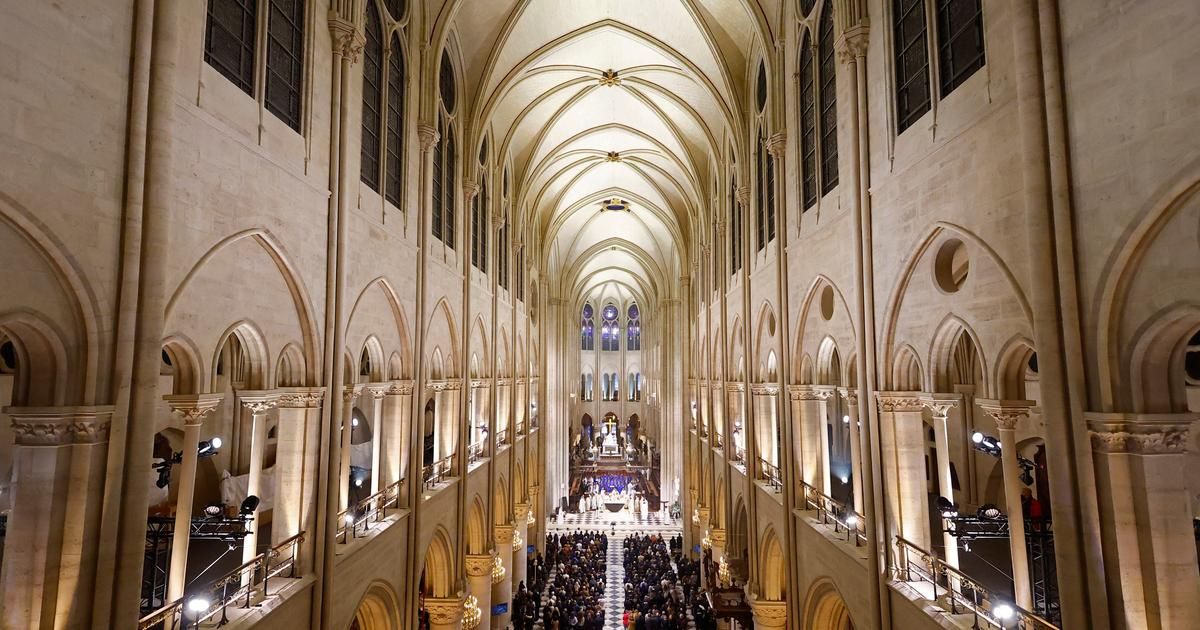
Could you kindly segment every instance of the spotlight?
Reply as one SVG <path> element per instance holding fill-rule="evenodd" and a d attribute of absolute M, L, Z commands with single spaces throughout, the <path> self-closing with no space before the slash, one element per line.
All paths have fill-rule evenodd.
<path fill-rule="evenodd" d="M 947 498 L 942 496 L 939 496 L 936 502 L 937 509 L 943 518 L 952 518 L 958 516 L 958 507 L 954 502 Z"/>
<path fill-rule="evenodd" d="M 1007 604 L 998 604 L 992 608 L 992 613 L 995 618 L 1001 621 L 1006 621 L 1014 617 L 1015 612 L 1012 606 Z"/>
<path fill-rule="evenodd" d="M 978 518 L 985 519 L 994 520 L 1002 518 L 1006 515 L 994 504 L 985 504 L 978 509 L 976 514 Z"/>
<path fill-rule="evenodd" d="M 352 419 L 352 428 L 357 426 L 359 425 L 359 421 L 357 417 L 353 418 Z"/>
<path fill-rule="evenodd" d="M 995 457 L 1000 457 L 1002 445 L 999 440 L 991 436 L 978 432 L 972 434 L 972 441 L 976 449 L 982 452 Z"/>
<path fill-rule="evenodd" d="M 842 420 L 844 424 L 849 424 L 850 420 L 850 418 L 847 414 L 845 417 L 844 415 Z"/>
<path fill-rule="evenodd" d="M 195 597 L 187 601 L 187 609 L 195 615 L 202 614 L 208 610 L 211 604 L 209 600 L 199 597 Z"/>
<path fill-rule="evenodd" d="M 348 512 L 345 517 L 345 523 L 350 526 L 353 526 L 355 522 L 355 516 L 351 513 Z"/>
<path fill-rule="evenodd" d="M 982 442 L 984 435 L 980 432 L 974 432 L 971 438 L 973 443 L 978 444 Z"/>
<path fill-rule="evenodd" d="M 244 518 L 252 516 L 259 506 L 260 500 L 258 496 L 252 495 L 248 495 L 242 502 L 239 509 L 239 514 Z"/>
<path fill-rule="evenodd" d="M 363 482 L 362 478 L 355 478 L 354 483 L 355 487 L 357 487 L 361 488 L 363 486 Z"/>
<path fill-rule="evenodd" d="M 165 461 L 157 463 L 153 466 L 158 473 L 158 477 L 156 481 L 156 486 L 159 488 L 166 488 L 169 484 L 170 480 L 171 464 L 170 460 L 165 460 Z"/>
<path fill-rule="evenodd" d="M 204 507 L 204 512 L 207 517 L 214 518 L 220 516 L 224 512 L 224 508 L 223 504 L 217 503 L 212 503 Z"/>
<path fill-rule="evenodd" d="M 223 445 L 222 439 L 218 436 L 211 438 L 210 442 L 213 449 L 220 449 Z"/>
<path fill-rule="evenodd" d="M 846 527 L 854 529 L 858 523 L 858 519 L 855 515 L 851 515 L 846 518 Z"/>
<path fill-rule="evenodd" d="M 222 444 L 221 438 L 214 438 L 210 440 L 201 441 L 198 446 L 197 452 L 198 458 L 206 458 L 211 457 L 217 454 Z"/>

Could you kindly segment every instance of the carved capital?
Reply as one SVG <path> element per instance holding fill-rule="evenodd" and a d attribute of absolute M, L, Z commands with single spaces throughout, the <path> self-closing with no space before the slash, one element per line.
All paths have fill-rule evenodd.
<path fill-rule="evenodd" d="M 723 240 L 727 232 L 727 223 L 724 219 L 719 219 L 714 222 L 714 227 L 717 233 L 719 239 Z"/>
<path fill-rule="evenodd" d="M 279 395 L 277 392 L 269 391 L 242 391 L 237 393 L 239 403 L 253 414 L 256 415 L 265 414 L 278 405 Z"/>
<path fill-rule="evenodd" d="M 380 400 L 384 398 L 390 386 L 390 383 L 372 383 L 364 386 L 364 393 L 374 400 Z"/>
<path fill-rule="evenodd" d="M 794 401 L 813 400 L 821 400 L 822 396 L 819 392 L 817 386 L 809 385 L 788 385 L 789 398 Z"/>
<path fill-rule="evenodd" d="M 527 518 L 531 506 L 527 503 L 516 503 L 514 506 L 514 522 L 520 522 Z"/>
<path fill-rule="evenodd" d="M 494 537 L 497 545 L 512 545 L 513 541 L 514 527 L 511 525 L 496 525 L 494 529 Z"/>
<path fill-rule="evenodd" d="M 297 409 L 304 408 L 315 408 L 320 407 L 324 397 L 325 389 L 318 387 L 316 388 L 286 388 L 279 390 L 278 407 L 283 408 Z"/>
<path fill-rule="evenodd" d="M 877 392 L 876 395 L 879 406 L 880 412 L 921 412 L 924 408 L 920 392 L 906 391 L 900 392 Z"/>
<path fill-rule="evenodd" d="M 698 516 L 702 523 L 710 520 L 711 516 L 711 508 L 707 507 L 698 507 L 697 510 Z"/>
<path fill-rule="evenodd" d="M 400 381 L 392 381 L 385 392 L 389 395 L 411 395 L 413 392 L 413 384 L 411 380 L 402 380 Z"/>
<path fill-rule="evenodd" d="M 835 49 L 841 62 L 846 63 L 865 58 L 869 42 L 869 26 L 864 21 L 845 28 L 843 33 L 835 42 Z"/>
<path fill-rule="evenodd" d="M 470 577 L 490 577 L 493 564 L 493 556 L 490 554 L 469 554 L 465 556 L 465 566 L 466 574 Z"/>
<path fill-rule="evenodd" d="M 354 20 L 338 15 L 332 11 L 328 21 L 333 45 L 332 47 L 334 55 L 347 58 L 351 64 L 357 64 L 362 54 L 365 43 L 365 35 L 360 27 Z"/>
<path fill-rule="evenodd" d="M 836 396 L 837 392 L 837 388 L 835 386 L 825 385 L 814 385 L 812 389 L 816 397 L 820 400 L 827 400 Z"/>
<path fill-rule="evenodd" d="M 957 395 L 939 394 L 926 394 L 921 397 L 923 407 L 929 409 L 934 417 L 944 419 L 948 416 L 950 410 L 959 406 L 959 398 Z"/>
<path fill-rule="evenodd" d="M 852 405 L 856 406 L 858 403 L 858 394 L 856 388 L 838 387 L 837 392 L 842 399 L 847 401 L 848 405 Z"/>
<path fill-rule="evenodd" d="M 60 446 L 72 444 L 94 444 L 107 442 L 113 406 L 102 407 L 10 407 L 3 410 L 11 418 L 15 446 Z"/>
<path fill-rule="evenodd" d="M 454 625 L 460 621 L 464 613 L 463 598 L 425 598 L 422 605 L 429 616 L 430 623 L 437 625 Z"/>
<path fill-rule="evenodd" d="M 481 185 L 475 182 L 466 182 L 462 185 L 462 189 L 464 198 L 464 206 L 469 206 L 481 190 Z"/>
<path fill-rule="evenodd" d="M 220 405 L 223 399 L 223 394 L 199 394 L 197 395 L 168 395 L 163 397 L 175 417 L 179 418 L 185 426 L 200 425 L 207 416 Z"/>
<path fill-rule="evenodd" d="M 741 382 L 726 382 L 726 391 L 729 393 L 739 393 L 745 391 L 745 383 Z"/>
<path fill-rule="evenodd" d="M 748 207 L 750 200 L 751 190 L 749 186 L 737 186 L 735 193 L 738 204 L 744 208 Z"/>
<path fill-rule="evenodd" d="M 772 135 L 768 140 L 766 146 L 768 153 L 777 160 L 782 159 L 786 150 L 787 142 L 786 132 L 781 131 Z"/>
<path fill-rule="evenodd" d="M 1093 450 L 1099 453 L 1118 454 L 1161 455 L 1186 453 L 1188 436 L 1191 424 L 1198 418 L 1196 413 L 1176 414 L 1086 414 Z"/>
<path fill-rule="evenodd" d="M 976 399 L 976 404 L 988 415 L 994 419 L 1000 431 L 1013 431 L 1017 429 L 1020 421 L 1030 415 L 1030 410 L 1034 405 L 1034 401 L 1022 400 L 1006 400 Z"/>
<path fill-rule="evenodd" d="M 363 385 L 345 385 L 342 390 L 343 402 L 350 406 L 352 404 L 362 395 Z"/>
<path fill-rule="evenodd" d="M 424 123 L 420 123 L 417 127 L 418 135 L 422 153 L 429 153 L 440 140 L 440 134 L 435 126 Z"/>
<path fill-rule="evenodd" d="M 724 548 L 727 541 L 727 535 L 725 530 L 721 528 L 712 528 L 708 537 L 713 547 L 717 547 Z"/>
<path fill-rule="evenodd" d="M 767 600 L 754 598 L 749 601 L 753 614 L 755 628 L 786 628 L 787 616 L 787 609 L 786 602 L 781 600 Z"/>
<path fill-rule="evenodd" d="M 755 383 L 751 385 L 751 391 L 753 395 L 760 396 L 774 396 L 779 394 L 780 389 L 777 383 Z"/>

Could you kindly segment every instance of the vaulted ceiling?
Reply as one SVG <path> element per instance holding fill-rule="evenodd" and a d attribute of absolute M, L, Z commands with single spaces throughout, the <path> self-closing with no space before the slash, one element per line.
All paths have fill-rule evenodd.
<path fill-rule="evenodd" d="M 687 265 L 693 235 L 705 227 L 719 160 L 744 137 L 748 65 L 754 47 L 771 38 L 768 16 L 778 15 L 779 0 L 464 0 L 440 8 L 439 21 L 450 20 L 447 36 L 466 86 L 471 135 L 477 144 L 486 134 L 498 158 L 512 164 L 514 221 L 530 223 L 529 252 L 544 261 L 542 266 L 569 301 L 600 291 L 618 291 L 649 302 L 674 294 L 671 286 Z M 629 210 L 602 211 L 604 200 L 621 199 Z"/>

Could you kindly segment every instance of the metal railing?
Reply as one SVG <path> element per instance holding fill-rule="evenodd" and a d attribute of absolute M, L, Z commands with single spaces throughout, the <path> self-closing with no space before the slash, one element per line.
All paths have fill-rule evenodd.
<path fill-rule="evenodd" d="M 478 442 L 468 446 L 468 465 L 475 464 L 485 457 L 486 442 Z"/>
<path fill-rule="evenodd" d="M 204 588 L 193 590 L 184 596 L 141 618 L 138 623 L 138 630 L 171 630 L 182 629 L 189 621 L 195 628 L 220 614 L 218 625 L 228 624 L 228 610 L 231 606 L 237 609 L 250 608 L 256 600 L 266 596 L 271 579 L 287 573 L 287 577 L 295 577 L 299 547 L 304 540 L 305 532 L 300 532 L 255 557 Z"/>
<path fill-rule="evenodd" d="M 816 511 L 822 524 L 832 525 L 835 533 L 844 533 L 849 541 L 852 536 L 856 547 L 866 543 L 866 519 L 851 508 L 827 495 L 804 481 L 800 481 L 803 493 L 802 509 Z"/>
<path fill-rule="evenodd" d="M 783 491 L 783 485 L 782 474 L 780 468 L 761 457 L 758 458 L 759 468 L 759 479 L 766 481 L 774 492 L 779 493 Z"/>
<path fill-rule="evenodd" d="M 361 527 L 364 531 L 370 528 L 372 522 L 377 523 L 385 518 L 387 509 L 393 509 L 398 507 L 402 488 L 406 480 L 402 477 L 400 480 L 359 501 L 353 506 L 341 511 L 337 515 L 338 528 L 335 537 L 343 544 L 352 538 L 358 535 L 357 531 Z"/>
<path fill-rule="evenodd" d="M 743 463 L 745 460 L 745 448 L 735 445 L 733 456 L 733 463 Z"/>
<path fill-rule="evenodd" d="M 894 570 L 895 579 L 907 582 L 921 582 L 931 584 L 933 589 L 932 602 L 944 601 L 949 606 L 951 614 L 970 614 L 973 618 L 973 628 L 993 628 L 1025 630 L 1058 630 L 1058 626 L 1012 603 L 998 599 L 977 581 L 906 539 L 896 536 L 897 561 Z"/>
<path fill-rule="evenodd" d="M 510 428 L 506 427 L 506 428 L 499 430 L 496 435 L 496 439 L 497 445 L 508 445 L 511 443 L 510 438 Z"/>
<path fill-rule="evenodd" d="M 447 479 L 453 477 L 455 473 L 456 454 L 451 454 L 444 458 L 424 467 L 422 473 L 423 489 L 427 490 L 435 487 Z"/>

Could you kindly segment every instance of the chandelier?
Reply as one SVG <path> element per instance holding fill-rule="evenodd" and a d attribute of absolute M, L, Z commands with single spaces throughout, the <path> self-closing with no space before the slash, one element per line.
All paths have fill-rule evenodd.
<path fill-rule="evenodd" d="M 722 587 L 729 587 L 731 580 L 729 565 L 726 558 L 722 557 L 719 562 L 717 574 L 718 580 Z"/>
<path fill-rule="evenodd" d="M 524 541 L 520 534 L 519 530 L 514 529 L 513 534 L 513 547 L 519 547 L 523 545 Z"/>
<path fill-rule="evenodd" d="M 498 584 L 503 580 L 506 574 L 506 570 L 499 557 L 499 556 L 493 556 L 492 575 L 492 584 Z"/>
<path fill-rule="evenodd" d="M 481 613 L 477 599 L 474 595 L 469 595 L 464 602 L 464 610 L 462 626 L 465 630 L 472 630 L 476 628 L 480 625 L 481 617 Z"/>

